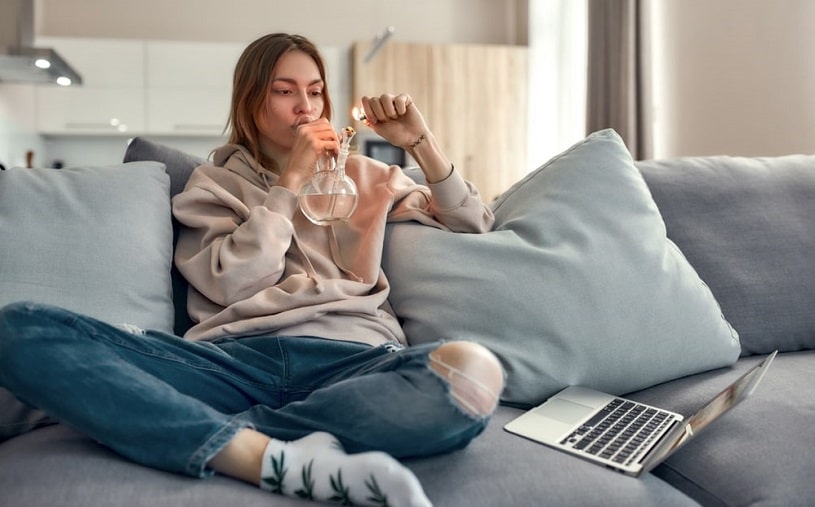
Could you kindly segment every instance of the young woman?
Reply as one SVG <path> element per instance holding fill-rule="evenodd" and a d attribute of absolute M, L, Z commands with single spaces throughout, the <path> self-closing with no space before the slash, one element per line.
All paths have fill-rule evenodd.
<path fill-rule="evenodd" d="M 215 151 L 212 164 L 196 168 L 183 192 L 174 199 L 173 212 L 183 226 L 176 251 L 176 264 L 190 284 L 188 310 L 196 324 L 183 339 L 154 331 L 124 330 L 62 310 L 28 303 L 11 305 L 0 311 L 0 384 L 23 399 L 139 463 L 200 477 L 219 472 L 282 494 L 321 500 L 344 500 L 360 505 L 421 505 L 430 504 L 415 476 L 395 459 L 444 453 L 465 446 L 485 428 L 503 386 L 503 372 L 495 356 L 477 343 L 455 341 L 407 347 L 405 336 L 386 304 L 390 286 L 380 266 L 386 222 L 412 220 L 456 232 L 477 233 L 490 229 L 493 218 L 474 187 L 465 182 L 441 150 L 412 99 L 405 94 L 361 98 L 369 127 L 388 141 L 407 150 L 422 168 L 429 185 L 417 185 L 400 170 L 359 155 L 350 156 L 345 170 L 358 186 L 359 205 L 349 220 L 325 227 L 311 223 L 298 208 L 297 192 L 311 177 L 320 159 L 338 152 L 338 138 L 330 123 L 331 109 L 323 61 L 313 44 L 301 36 L 274 33 L 249 44 L 235 67 L 229 144 Z M 43 385 L 33 364 L 48 364 L 50 383 Z"/>

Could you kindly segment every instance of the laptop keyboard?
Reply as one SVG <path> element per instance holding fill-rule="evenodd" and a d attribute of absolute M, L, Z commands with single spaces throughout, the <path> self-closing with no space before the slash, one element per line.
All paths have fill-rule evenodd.
<path fill-rule="evenodd" d="M 561 444 L 621 465 L 628 465 L 636 461 L 666 429 L 675 418 L 673 414 L 630 401 L 617 398 L 612 401 L 592 418 L 563 440 Z"/>

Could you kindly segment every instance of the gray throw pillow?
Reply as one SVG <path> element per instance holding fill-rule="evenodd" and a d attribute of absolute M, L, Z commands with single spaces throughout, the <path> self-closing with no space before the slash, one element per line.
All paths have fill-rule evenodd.
<path fill-rule="evenodd" d="M 618 134 L 608 129 L 592 135 L 542 166 L 503 194 L 494 205 L 496 220 L 494 230 L 484 234 L 454 234 L 416 224 L 390 225 L 383 266 L 392 284 L 390 303 L 402 321 L 410 344 L 442 339 L 464 339 L 482 343 L 498 355 L 508 373 L 503 403 L 521 406 L 535 405 L 567 385 L 578 384 L 617 394 L 626 393 L 694 373 L 732 364 L 740 354 L 738 335 L 726 321 L 715 298 L 674 243 L 667 238 L 664 223 L 644 181 Z"/>
<path fill-rule="evenodd" d="M 123 323 L 166 331 L 173 330 L 173 308 L 171 296 L 170 271 L 172 252 L 172 235 L 169 193 L 169 179 L 162 165 L 151 161 L 107 167 L 82 167 L 62 169 L 10 169 L 0 173 L 0 280 L 0 306 L 16 301 L 29 300 L 55 305 L 95 317 L 115 325 Z"/>
<path fill-rule="evenodd" d="M 668 236 L 680 247 L 716 296 L 729 320 L 739 332 L 744 355 L 815 348 L 815 155 L 789 155 L 778 157 L 698 157 L 637 163 L 666 222 Z"/>

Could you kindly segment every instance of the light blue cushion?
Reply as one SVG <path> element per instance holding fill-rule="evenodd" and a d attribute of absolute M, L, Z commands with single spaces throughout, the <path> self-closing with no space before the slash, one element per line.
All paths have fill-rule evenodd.
<path fill-rule="evenodd" d="M 494 231 L 481 235 L 453 234 L 415 224 L 391 225 L 383 266 L 392 284 L 391 303 L 412 344 L 442 339 L 466 339 L 482 343 L 498 355 L 509 375 L 502 400 L 506 403 L 520 406 L 535 405 L 567 385 L 580 384 L 619 395 L 687 375 L 732 364 L 740 354 L 738 335 L 722 315 L 717 301 L 674 243 L 667 239 L 664 223 L 644 181 L 619 136 L 610 129 L 593 134 L 526 177 L 502 195 L 494 205 L 496 220 Z"/>
<path fill-rule="evenodd" d="M 62 169 L 11 169 L 0 173 L 0 291 L 0 306 L 16 301 L 31 300 L 59 306 L 95 317 L 113 324 L 128 323 L 139 327 L 173 331 L 173 315 L 170 276 L 172 253 L 172 233 L 168 177 L 162 164 L 150 161 L 106 167 L 86 167 Z"/>

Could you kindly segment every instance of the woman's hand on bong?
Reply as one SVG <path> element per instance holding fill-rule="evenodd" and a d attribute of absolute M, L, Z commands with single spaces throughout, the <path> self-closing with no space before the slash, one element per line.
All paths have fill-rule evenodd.
<path fill-rule="evenodd" d="M 282 170 L 279 184 L 296 191 L 310 178 L 317 166 L 318 161 L 328 156 L 336 156 L 339 147 L 337 135 L 329 121 L 324 118 L 319 119 L 299 125 L 295 131 L 295 140 L 290 153 L 287 166 Z"/>

